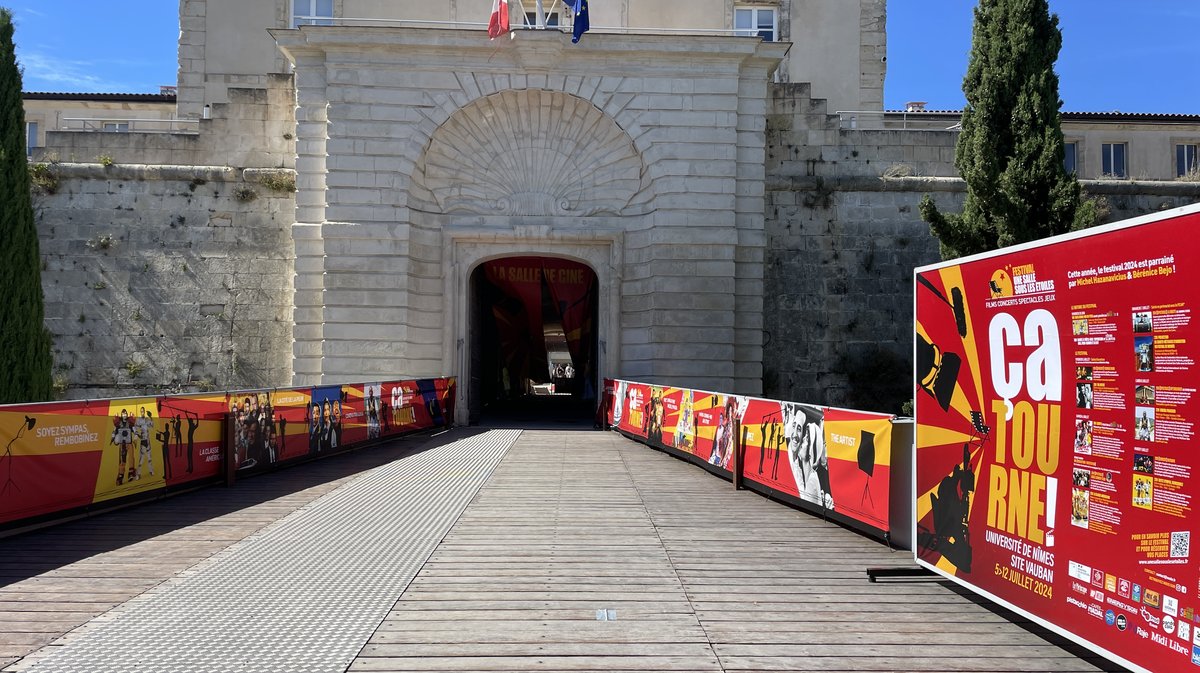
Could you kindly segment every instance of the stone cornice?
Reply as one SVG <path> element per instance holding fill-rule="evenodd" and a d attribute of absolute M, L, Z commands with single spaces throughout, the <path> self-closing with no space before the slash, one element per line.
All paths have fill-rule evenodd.
<path fill-rule="evenodd" d="M 621 74 L 628 75 L 634 70 L 661 71 L 665 68 L 680 70 L 681 64 L 751 64 L 773 69 L 787 54 L 791 43 L 761 41 L 744 37 L 604 34 L 587 34 L 579 44 L 571 44 L 569 35 L 555 31 L 520 31 L 512 42 L 507 39 L 489 40 L 478 30 L 383 27 L 305 26 L 297 30 L 273 29 L 269 31 L 286 57 L 293 62 L 321 54 L 362 54 L 377 64 L 388 57 L 423 58 L 450 64 L 466 61 L 507 70 L 517 66 L 526 71 L 564 72 L 602 74 L 609 68 L 605 61 L 619 58 Z"/>

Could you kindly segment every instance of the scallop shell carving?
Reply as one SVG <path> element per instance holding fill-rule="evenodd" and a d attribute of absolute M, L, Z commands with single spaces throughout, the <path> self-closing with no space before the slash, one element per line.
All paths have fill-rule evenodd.
<path fill-rule="evenodd" d="M 583 216 L 620 213 L 642 187 L 643 164 L 629 136 L 614 121 L 586 100 L 558 92 L 535 90 L 507 90 L 478 100 L 456 112 L 433 134 L 424 158 L 424 185 L 443 213 L 525 216 Z"/>

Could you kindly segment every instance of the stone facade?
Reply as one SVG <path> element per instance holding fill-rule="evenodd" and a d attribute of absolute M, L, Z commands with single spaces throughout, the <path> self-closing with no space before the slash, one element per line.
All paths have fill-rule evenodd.
<path fill-rule="evenodd" d="M 464 372 L 468 331 L 468 281 L 473 268 L 490 257 L 521 254 L 559 256 L 585 262 L 597 273 L 600 286 L 600 374 L 671 382 L 701 388 L 759 393 L 761 380 L 764 143 L 768 79 L 786 46 L 734 38 L 691 38 L 687 43 L 650 37 L 608 35 L 577 46 L 557 32 L 534 33 L 500 51 L 471 31 L 311 27 L 274 33 L 297 70 L 297 158 L 295 383 Z"/>
<path fill-rule="evenodd" d="M 592 37 L 605 33 L 669 36 L 690 40 L 694 35 L 731 35 L 735 9 L 757 8 L 775 13 L 775 39 L 792 45 L 774 76 L 775 81 L 810 81 L 818 93 L 840 110 L 881 110 L 886 58 L 886 0 L 653 0 L 607 0 L 590 7 Z M 204 105 L 227 102 L 226 89 L 264 86 L 264 74 L 289 70 L 266 30 L 291 28 L 293 0 L 179 0 L 181 33 L 179 45 L 178 105 L 181 118 L 201 118 Z M 437 29 L 450 27 L 480 31 L 487 23 L 492 3 L 483 0 L 334 0 L 331 21 L 338 25 Z M 544 8 L 569 23 L 559 0 L 544 0 Z M 513 28 L 520 28 L 520 5 L 510 2 Z M 523 11 L 534 12 L 534 1 L 523 2 Z M 517 42 L 533 33 L 520 30 Z"/>

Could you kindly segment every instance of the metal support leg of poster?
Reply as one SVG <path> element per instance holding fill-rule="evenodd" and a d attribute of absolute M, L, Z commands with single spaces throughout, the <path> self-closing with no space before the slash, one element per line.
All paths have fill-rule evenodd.
<path fill-rule="evenodd" d="M 233 414 L 225 414 L 224 419 L 224 425 L 222 435 L 224 439 L 222 455 L 224 471 L 224 486 L 231 487 L 235 484 L 237 465 L 235 429 L 236 425 Z"/>
<path fill-rule="evenodd" d="M 740 420 L 735 419 L 733 425 L 734 440 L 733 445 L 732 476 L 732 482 L 735 490 L 740 490 L 742 487 L 742 466 L 743 452 L 745 444 L 745 438 Z"/>
<path fill-rule="evenodd" d="M 881 579 L 899 579 L 919 581 L 940 581 L 941 578 L 934 573 L 924 568 L 902 567 L 894 567 L 892 568 L 868 568 L 866 572 L 870 583 L 874 583 Z"/>

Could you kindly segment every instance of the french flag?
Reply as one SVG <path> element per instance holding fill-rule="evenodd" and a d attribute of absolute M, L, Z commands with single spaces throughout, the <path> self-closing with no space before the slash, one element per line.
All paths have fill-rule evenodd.
<path fill-rule="evenodd" d="M 494 0 L 493 7 L 488 26 L 488 34 L 491 39 L 510 32 L 510 26 L 508 0 Z"/>

